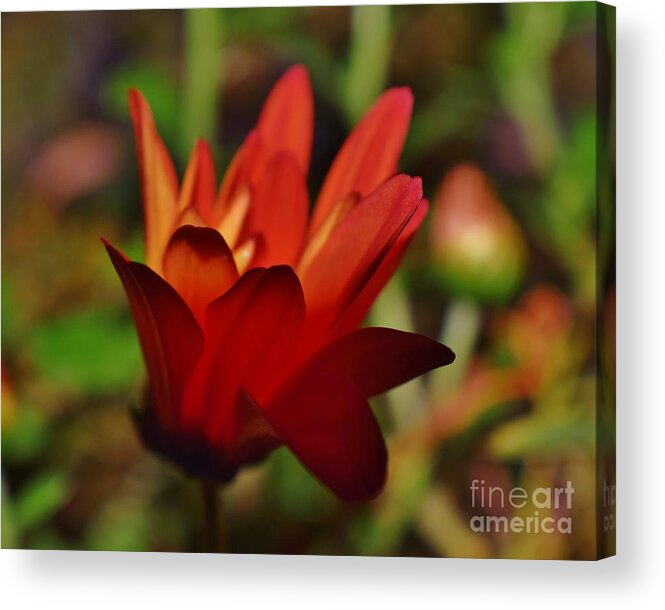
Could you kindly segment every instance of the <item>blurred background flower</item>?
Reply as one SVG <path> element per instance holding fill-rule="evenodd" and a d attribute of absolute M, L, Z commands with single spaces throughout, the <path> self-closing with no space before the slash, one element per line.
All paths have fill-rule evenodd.
<path fill-rule="evenodd" d="M 126 94 L 132 86 L 145 93 L 181 176 L 195 138 L 203 135 L 212 143 L 220 174 L 253 125 L 263 99 L 278 76 L 296 62 L 307 66 L 316 96 L 315 140 L 308 187 L 314 194 L 349 128 L 385 87 L 406 85 L 415 93 L 414 115 L 399 169 L 421 178 L 433 209 L 399 271 L 371 312 L 371 323 L 420 332 L 449 344 L 458 356 L 454 365 L 401 387 L 375 401 L 375 412 L 389 441 L 391 460 L 386 492 L 363 507 L 342 505 L 284 450 L 238 477 L 228 492 L 228 550 L 243 552 L 590 558 L 595 552 L 595 443 L 612 443 L 611 430 L 596 431 L 596 391 L 612 402 L 613 384 L 596 385 L 596 279 L 602 283 L 603 324 L 613 324 L 612 214 L 596 217 L 596 209 L 611 210 L 613 166 L 598 154 L 613 158 L 612 106 L 599 102 L 596 91 L 610 82 L 611 31 L 592 3 L 524 4 L 31 13 L 5 14 L 2 21 L 2 173 L 2 543 L 15 547 L 178 551 L 195 549 L 199 523 L 183 516 L 197 513 L 196 490 L 176 472 L 141 449 L 127 411 L 142 387 L 142 358 L 122 293 L 97 239 L 104 234 L 133 259 L 141 258 L 142 218 Z M 468 481 L 481 478 L 505 486 L 549 486 L 576 479 L 573 535 L 472 534 L 469 529 Z M 611 374 L 612 344 L 602 345 L 603 368 Z"/>
<path fill-rule="evenodd" d="M 502 302 L 510 299 L 519 287 L 524 274 L 526 259 L 526 244 L 521 230 L 498 198 L 487 178 L 479 169 L 470 165 L 460 165 L 450 170 L 445 177 L 436 196 L 430 232 L 433 267 L 441 283 L 443 291 L 451 296 L 465 297 L 482 302 Z"/>

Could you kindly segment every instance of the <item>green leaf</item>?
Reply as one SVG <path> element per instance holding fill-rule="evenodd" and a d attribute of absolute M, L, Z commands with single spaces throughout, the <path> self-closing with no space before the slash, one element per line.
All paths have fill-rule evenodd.
<path fill-rule="evenodd" d="M 2 506 L 1 516 L 1 542 L 2 548 L 17 548 L 17 533 L 15 513 L 15 508 L 11 501 L 8 491 L 3 483 L 2 487 L 1 508 Z"/>
<path fill-rule="evenodd" d="M 16 500 L 15 511 L 16 524 L 19 531 L 23 531 L 37 527 L 44 523 L 54 515 L 63 503 L 68 493 L 67 481 L 62 473 L 45 473 L 34 479 L 21 491 Z"/>
<path fill-rule="evenodd" d="M 596 114 L 591 112 L 584 115 L 575 122 L 569 139 L 564 148 L 547 187 L 543 204 L 543 217 L 546 229 L 552 234 L 557 244 L 564 253 L 578 237 L 581 230 L 589 229 L 593 224 L 596 201 Z"/>
<path fill-rule="evenodd" d="M 592 420 L 562 421 L 538 415 L 509 423 L 495 432 L 489 439 L 489 450 L 493 456 L 502 459 L 516 459 L 531 456 L 553 455 L 560 456 L 584 450 L 589 450 L 593 448 L 595 440 L 595 426 Z"/>
<path fill-rule="evenodd" d="M 146 551 L 149 547 L 149 540 L 150 524 L 143 505 L 121 497 L 120 501 L 109 503 L 87 531 L 84 542 L 84 548 L 89 550 L 122 551 Z"/>
<path fill-rule="evenodd" d="M 4 276 L 1 281 L 1 296 L 0 303 L 1 321 L 0 323 L 3 330 L 1 339 L 3 348 L 4 348 L 14 343 L 18 333 L 14 304 L 12 300 L 12 292 L 10 288 L 9 280 Z"/>
<path fill-rule="evenodd" d="M 43 417 L 36 409 L 26 407 L 16 408 L 16 420 L 6 430 L 3 426 L 2 435 L 2 460 L 13 463 L 24 463 L 35 457 L 44 449 L 49 437 L 49 432 Z"/>
<path fill-rule="evenodd" d="M 277 451 L 271 456 L 269 464 L 270 469 L 269 484 L 275 505 L 288 514 L 296 516 L 303 520 L 310 520 L 323 514 L 334 505 L 333 495 L 307 471 L 289 451 Z"/>
<path fill-rule="evenodd" d="M 129 316 L 114 311 L 92 310 L 62 317 L 47 323 L 35 329 L 31 336 L 30 345 L 39 373 L 60 388 L 81 393 L 101 393 L 121 389 L 135 380 L 142 367 L 142 360 L 133 325 Z"/>
<path fill-rule="evenodd" d="M 519 125 L 533 166 L 543 175 L 547 174 L 557 157 L 560 141 L 552 92 L 549 78 L 550 58 L 560 40 L 565 23 L 566 10 L 563 3 L 516 3 L 506 5 L 506 26 L 497 38 L 489 56 L 491 68 L 504 106 Z"/>

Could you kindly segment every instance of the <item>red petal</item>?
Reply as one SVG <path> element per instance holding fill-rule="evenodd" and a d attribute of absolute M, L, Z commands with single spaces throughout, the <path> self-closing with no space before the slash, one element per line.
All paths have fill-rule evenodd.
<path fill-rule="evenodd" d="M 217 226 L 241 189 L 251 183 L 253 175 L 260 175 L 260 171 L 265 165 L 265 159 L 266 153 L 265 148 L 262 144 L 257 130 L 255 128 L 247 137 L 234 156 L 225 174 L 221 185 L 214 212 L 213 225 Z"/>
<path fill-rule="evenodd" d="M 360 202 L 350 211 L 333 231 L 327 241 L 308 267 L 300 272 L 306 299 L 308 323 L 312 337 L 344 314 L 370 281 L 388 253 L 417 210 L 422 201 L 422 186 L 419 178 L 411 178 L 405 175 L 398 175 L 388 181 Z"/>
<path fill-rule="evenodd" d="M 186 385 L 203 349 L 203 334 L 190 310 L 175 290 L 157 274 L 145 265 L 130 261 L 110 244 L 104 241 L 109 256 L 123 284 L 131 307 L 149 376 L 152 406 L 159 421 L 166 429 L 172 429 L 178 425 L 182 397 Z"/>
<path fill-rule="evenodd" d="M 283 151 L 292 153 L 299 164 L 302 174 L 307 175 L 311 153 L 313 129 L 313 100 L 307 72 L 302 66 L 294 66 L 285 73 L 275 85 L 267 98 L 260 115 L 257 126 L 248 136 L 230 164 L 221 186 L 217 202 L 218 213 L 222 215 L 240 188 L 245 185 L 254 186 L 261 176 L 269 160 L 276 154 Z"/>
<path fill-rule="evenodd" d="M 204 317 L 205 309 L 209 303 L 227 291 L 239 277 L 232 253 L 220 233 L 211 228 L 185 225 L 174 232 L 166 249 L 163 260 L 164 277 L 179 293 L 200 321 Z"/>
<path fill-rule="evenodd" d="M 367 400 L 361 397 L 342 379 L 333 379 L 325 375 L 316 375 L 301 383 L 298 387 L 287 388 L 273 405 L 267 417 L 283 441 L 293 452 L 306 468 L 343 501 L 363 501 L 372 499 L 381 491 L 385 483 L 387 471 L 387 453 L 384 440 Z M 309 408 L 301 409 L 305 404 Z"/>
<path fill-rule="evenodd" d="M 401 384 L 432 369 L 453 362 L 454 356 L 448 348 L 425 337 L 384 328 L 366 328 L 345 335 L 319 351 L 266 402 L 265 413 L 277 433 L 309 469 L 343 500 L 361 500 L 371 498 L 379 492 L 385 479 L 386 453 L 381 435 L 367 402 L 367 398 Z"/>
<path fill-rule="evenodd" d="M 413 103 L 412 92 L 407 88 L 396 88 L 388 91 L 382 95 L 348 137 L 334 161 L 322 187 L 314 210 L 311 229 L 315 231 L 335 204 L 352 192 L 358 192 L 363 198 L 396 172 L 398 162 L 408 129 Z"/>
<path fill-rule="evenodd" d="M 259 403 L 267 388 L 278 379 L 281 371 L 288 365 L 297 340 L 305 311 L 304 300 L 298 278 L 290 267 L 279 266 L 268 269 L 254 269 L 244 274 L 229 291 L 207 307 L 206 340 L 209 347 L 207 367 L 201 373 L 201 380 L 197 382 L 200 394 L 189 396 L 189 417 L 196 419 L 203 415 L 212 442 L 232 443 L 238 432 L 232 425 L 232 418 L 241 386 Z"/>
<path fill-rule="evenodd" d="M 297 65 L 289 69 L 273 87 L 262 109 L 257 126 L 261 139 L 269 149 L 269 157 L 280 151 L 288 151 L 294 155 L 303 173 L 307 173 L 310 160 L 313 130 L 313 99 L 307 71 L 303 66 Z"/>
<path fill-rule="evenodd" d="M 352 379 L 355 386 L 365 397 L 371 397 L 387 391 L 433 369 L 450 364 L 454 361 L 456 355 L 448 347 L 424 336 L 387 328 L 370 327 L 356 330 L 337 339 L 317 353 L 314 357 L 322 366 L 335 370 L 337 375 Z"/>
<path fill-rule="evenodd" d="M 177 214 L 178 179 L 172 162 L 164 144 L 157 132 L 153 117 L 148 104 L 144 97 L 136 90 L 131 90 L 129 96 L 130 111 L 134 127 L 140 175 L 142 184 L 146 234 L 146 262 L 153 268 L 159 270 L 164 247 L 173 229 Z"/>
<path fill-rule="evenodd" d="M 392 247 L 374 275 L 363 289 L 344 315 L 336 322 L 334 331 L 335 335 L 346 333 L 357 328 L 366 316 L 369 310 L 384 287 L 397 270 L 412 240 L 428 212 L 429 204 L 424 198 L 418 208 Z"/>
<path fill-rule="evenodd" d="M 261 233 L 264 239 L 264 248 L 262 253 L 254 258 L 252 265 L 257 266 L 267 266 L 281 264 L 294 266 L 302 250 L 307 224 L 309 205 L 305 178 L 294 156 L 287 152 L 282 152 L 273 157 L 259 181 L 253 194 L 245 234 Z"/>
<path fill-rule="evenodd" d="M 209 146 L 204 140 L 199 140 L 195 146 L 185 173 L 178 203 L 178 209 L 182 211 L 187 208 L 194 207 L 203 219 L 209 224 L 212 220 L 213 205 L 216 195 L 216 179 L 214 163 Z"/>
<path fill-rule="evenodd" d="M 235 432 L 232 439 L 232 448 L 229 454 L 230 459 L 238 464 L 255 462 L 263 458 L 271 451 L 282 444 L 276 433 L 264 415 L 259 405 L 245 390 L 241 388 L 235 407 L 231 423 L 231 427 Z"/>

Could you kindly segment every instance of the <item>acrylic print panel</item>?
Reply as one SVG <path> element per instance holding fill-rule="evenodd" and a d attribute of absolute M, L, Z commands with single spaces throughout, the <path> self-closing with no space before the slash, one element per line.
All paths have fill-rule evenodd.
<path fill-rule="evenodd" d="M 2 543 L 4 548 L 502 558 L 596 559 L 614 553 L 614 245 L 613 8 L 594 3 L 264 8 L 3 14 L 2 23 L 2 228 Z"/>

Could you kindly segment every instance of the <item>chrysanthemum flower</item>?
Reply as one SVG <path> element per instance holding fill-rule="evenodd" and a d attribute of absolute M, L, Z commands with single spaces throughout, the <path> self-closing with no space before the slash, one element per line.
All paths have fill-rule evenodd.
<path fill-rule="evenodd" d="M 254 130 L 247 137 L 217 189 L 214 164 L 206 142 L 197 142 L 181 184 L 155 125 L 148 104 L 138 92 L 130 92 L 131 112 L 136 135 L 146 228 L 146 264 L 131 261 L 106 242 L 108 252 L 129 298 L 147 368 L 150 388 L 137 420 L 145 443 L 193 476 L 228 482 L 240 466 L 260 460 L 276 448 L 285 444 L 314 475 L 343 500 L 363 500 L 376 496 L 385 482 L 387 455 L 384 441 L 367 399 L 455 359 L 450 349 L 425 337 L 385 328 L 357 328 L 378 294 L 394 272 L 427 211 L 420 179 L 394 173 L 411 117 L 412 97 L 408 89 L 391 89 L 379 99 L 349 137 L 335 159 L 311 212 L 306 185 L 312 143 L 313 103 L 307 72 L 299 65 L 287 71 L 270 93 Z"/>

